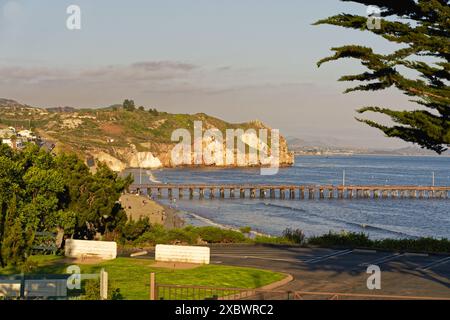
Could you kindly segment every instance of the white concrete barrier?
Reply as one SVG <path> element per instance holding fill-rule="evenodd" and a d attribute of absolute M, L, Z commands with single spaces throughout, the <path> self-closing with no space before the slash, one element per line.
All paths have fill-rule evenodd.
<path fill-rule="evenodd" d="M 199 264 L 210 264 L 210 247 L 183 246 L 163 245 L 157 245 L 155 251 L 155 260 L 163 262 L 179 262 Z"/>
<path fill-rule="evenodd" d="M 68 239 L 65 243 L 65 256 L 74 258 L 93 257 L 97 257 L 106 260 L 111 260 L 117 258 L 117 246 L 116 242 L 97 241 L 81 240 Z"/>

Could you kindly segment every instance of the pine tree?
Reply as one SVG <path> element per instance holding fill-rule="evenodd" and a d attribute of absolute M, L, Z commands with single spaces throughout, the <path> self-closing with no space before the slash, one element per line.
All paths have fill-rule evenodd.
<path fill-rule="evenodd" d="M 380 28 L 368 28 L 368 17 L 348 14 L 340 14 L 318 21 L 315 25 L 326 24 L 370 32 L 399 45 L 399 49 L 389 54 L 376 53 L 372 48 L 356 45 L 350 45 L 332 48 L 335 54 L 318 62 L 319 67 L 326 62 L 347 58 L 358 59 L 368 70 L 360 74 L 342 76 L 338 81 L 358 81 L 363 83 L 355 87 L 347 89 L 346 93 L 354 91 L 377 91 L 394 87 L 411 97 L 416 97 L 412 101 L 418 105 L 418 109 L 411 111 L 399 111 L 384 107 L 369 106 L 359 109 L 358 113 L 374 112 L 386 115 L 395 123 L 390 127 L 368 120 L 357 118 L 357 120 L 382 131 L 389 137 L 396 137 L 434 151 L 440 154 L 446 150 L 450 144 L 450 5 L 448 0 L 341 0 L 377 6 L 381 9 L 380 20 Z"/>
<path fill-rule="evenodd" d="M 124 99 L 123 106 L 124 110 L 131 111 L 135 111 L 135 109 L 136 109 L 134 100 L 132 100 L 126 99 L 125 101 Z"/>

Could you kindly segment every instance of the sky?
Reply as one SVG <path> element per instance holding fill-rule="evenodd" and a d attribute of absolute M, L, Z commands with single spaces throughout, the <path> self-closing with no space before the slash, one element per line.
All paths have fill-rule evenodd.
<path fill-rule="evenodd" d="M 388 42 L 367 32 L 354 31 L 330 26 L 311 26 L 314 21 L 342 12 L 366 15 L 366 6 L 334 0 L 306 1 L 302 0 L 88 0 L 0 0 L 0 98 L 10 98 L 26 104 L 43 107 L 65 106 L 80 107 L 105 107 L 132 97 L 137 104 L 168 112 L 185 113 L 204 112 L 231 122 L 241 122 L 258 119 L 277 129 L 284 135 L 310 140 L 315 139 L 337 144 L 376 148 L 394 148 L 408 146 L 399 140 L 387 138 L 381 133 L 356 121 L 356 108 L 374 105 L 399 109 L 412 109 L 407 97 L 394 89 L 382 92 L 342 94 L 350 84 L 336 82 L 340 76 L 364 70 L 354 60 L 330 63 L 318 68 L 316 62 L 331 53 L 329 48 L 349 44 L 359 44 L 373 47 L 379 52 L 390 52 L 395 48 Z M 81 30 L 70 30 L 66 27 L 67 7 L 74 4 L 81 8 Z M 367 115 L 370 119 L 387 121 L 377 116 Z"/>

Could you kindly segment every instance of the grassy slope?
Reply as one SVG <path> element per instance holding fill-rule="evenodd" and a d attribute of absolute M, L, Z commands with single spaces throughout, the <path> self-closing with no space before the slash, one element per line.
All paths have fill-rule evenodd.
<path fill-rule="evenodd" d="M 194 269 L 180 270 L 176 270 L 152 267 L 154 261 L 126 258 L 118 258 L 118 259 L 94 265 L 84 265 L 80 266 L 83 273 L 98 273 L 103 267 L 109 274 L 109 278 L 112 285 L 120 289 L 124 299 L 139 300 L 148 299 L 149 295 L 149 280 L 151 272 L 156 272 L 157 283 L 172 285 L 188 285 L 209 286 L 229 288 L 257 288 L 274 282 L 283 279 L 284 275 L 279 273 L 263 270 L 227 266 L 209 265 L 202 266 Z M 65 270 L 68 265 L 61 262 L 59 257 L 49 256 L 34 256 L 32 260 L 38 262 L 38 266 L 33 272 L 33 274 L 64 274 Z M 10 268 L 0 269 L 0 275 L 12 275 L 20 271 Z"/>
<path fill-rule="evenodd" d="M 181 128 L 190 130 L 193 134 L 193 121 L 202 121 L 205 129 L 212 127 L 217 128 L 223 132 L 227 129 L 240 128 L 244 129 L 255 128 L 261 128 L 261 124 L 250 123 L 232 124 L 204 114 L 171 114 L 163 112 L 152 113 L 147 111 L 136 110 L 131 112 L 120 109 L 113 110 L 112 108 L 98 109 L 87 109 L 79 110 L 75 113 L 55 113 L 41 114 L 43 110 L 27 108 L 23 111 L 4 108 L 0 108 L 0 124 L 11 125 L 18 127 L 32 127 L 44 138 L 60 142 L 62 150 L 69 150 L 82 151 L 93 148 L 100 149 L 113 154 L 115 148 L 125 148 L 133 143 L 139 151 L 153 151 L 158 148 L 158 144 L 172 144 L 171 135 L 174 130 Z M 68 127 L 67 122 L 78 119 L 83 122 L 72 128 Z M 107 138 L 113 138 L 114 142 L 106 142 Z"/>

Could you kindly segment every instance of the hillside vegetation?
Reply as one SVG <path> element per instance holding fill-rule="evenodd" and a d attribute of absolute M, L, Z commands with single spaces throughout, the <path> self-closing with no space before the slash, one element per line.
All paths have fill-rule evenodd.
<path fill-rule="evenodd" d="M 81 109 L 74 111 L 70 108 L 41 109 L 23 105 L 11 100 L 0 99 L 0 125 L 29 128 L 30 127 L 38 133 L 43 139 L 53 141 L 56 145 L 56 152 L 65 151 L 73 151 L 87 159 L 92 158 L 105 162 L 113 169 L 119 171 L 127 167 L 141 166 L 146 167 L 171 166 L 170 153 L 175 143 L 170 140 L 173 131 L 181 128 L 189 130 L 193 135 L 194 121 L 202 121 L 204 130 L 216 128 L 225 133 L 226 129 L 257 129 L 269 128 L 258 121 L 238 124 L 234 124 L 203 114 L 171 114 L 153 109 L 147 110 L 142 107 L 129 109 L 129 107 L 120 105 L 99 109 Z M 287 149 L 286 140 L 281 138 L 281 163 L 288 165 L 293 163 L 293 158 Z"/>

